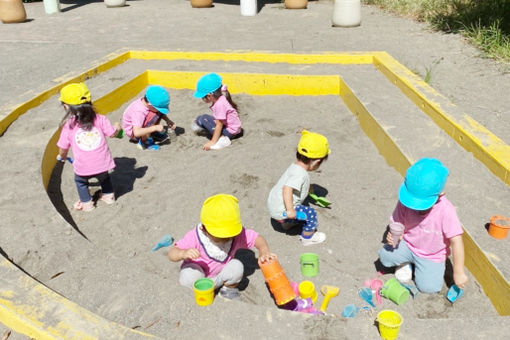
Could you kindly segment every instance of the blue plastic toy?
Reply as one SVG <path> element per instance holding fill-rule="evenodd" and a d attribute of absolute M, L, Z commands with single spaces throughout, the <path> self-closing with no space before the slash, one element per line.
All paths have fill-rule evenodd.
<path fill-rule="evenodd" d="M 297 211 L 296 214 L 296 219 L 299 220 L 306 220 L 307 218 L 307 216 L 305 212 L 301 211 Z M 283 212 L 283 217 L 285 218 L 287 214 L 285 213 L 287 212 Z"/>
<path fill-rule="evenodd" d="M 372 301 L 372 290 L 369 288 L 365 287 L 365 288 L 360 289 L 358 295 L 359 293 L 359 296 L 373 307 L 375 308 L 375 306 L 373 302 Z"/>
<path fill-rule="evenodd" d="M 165 235 L 159 242 L 152 250 L 153 252 L 163 247 L 167 247 L 173 244 L 173 240 L 172 236 L 168 235 Z"/>
<path fill-rule="evenodd" d="M 461 297 L 463 296 L 464 292 L 464 290 L 460 288 L 457 285 L 453 284 L 448 291 L 446 296 L 447 298 L 452 304 Z"/>
<path fill-rule="evenodd" d="M 342 312 L 342 316 L 346 318 L 352 318 L 361 310 L 369 310 L 371 309 L 367 306 L 361 307 L 357 307 L 353 304 L 350 304 L 345 306 Z"/>
<path fill-rule="evenodd" d="M 69 163 L 73 164 L 71 163 L 73 163 L 73 159 L 71 157 L 67 157 L 66 160 L 70 162 Z M 62 159 L 60 155 L 58 155 L 57 158 L 58 161 L 62 161 Z"/>

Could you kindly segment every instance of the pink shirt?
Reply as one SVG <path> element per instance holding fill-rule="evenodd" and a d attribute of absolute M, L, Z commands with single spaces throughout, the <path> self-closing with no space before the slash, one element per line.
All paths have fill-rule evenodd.
<path fill-rule="evenodd" d="M 87 176 L 99 174 L 115 168 L 115 164 L 112 157 L 106 141 L 105 136 L 113 136 L 116 130 L 104 115 L 96 114 L 92 129 L 89 131 L 83 129 L 76 123 L 74 123 L 74 118 L 69 119 L 63 126 L 57 146 L 62 149 L 72 149 L 74 160 L 73 165 L 75 173 L 80 176 Z"/>
<path fill-rule="evenodd" d="M 126 109 L 123 114 L 122 121 L 122 127 L 126 135 L 132 138 L 133 136 L 133 126 L 140 127 L 144 127 L 144 121 L 146 117 L 150 112 L 149 108 L 143 103 L 143 98 L 139 98 L 130 104 Z"/>
<path fill-rule="evenodd" d="M 436 262 L 444 262 L 449 254 L 450 239 L 463 233 L 461 224 L 457 216 L 455 208 L 450 201 L 443 196 L 440 196 L 439 200 L 426 215 L 421 215 L 416 211 L 403 206 L 399 201 L 390 220 L 402 223 L 405 227 L 403 238 L 411 251 L 418 256 Z"/>
<path fill-rule="evenodd" d="M 200 224 L 188 232 L 186 234 L 181 240 L 175 242 L 175 246 L 182 249 L 196 248 L 200 253 L 200 258 L 193 260 L 187 260 L 183 261 L 183 265 L 190 263 L 195 263 L 201 266 L 205 273 L 206 277 L 216 277 L 225 266 L 234 256 L 238 249 L 250 249 L 254 247 L 255 241 L 259 234 L 253 230 L 243 228 L 240 234 L 235 237 L 232 243 L 231 248 L 226 259 L 222 263 L 208 256 L 204 248 L 199 239 L 197 228 L 201 226 Z"/>
<path fill-rule="evenodd" d="M 236 134 L 240 133 L 241 129 L 241 122 L 239 116 L 237 112 L 228 101 L 224 95 L 221 95 L 218 99 L 210 108 L 212 110 L 213 116 L 216 120 L 222 121 L 228 132 L 232 134 Z"/>

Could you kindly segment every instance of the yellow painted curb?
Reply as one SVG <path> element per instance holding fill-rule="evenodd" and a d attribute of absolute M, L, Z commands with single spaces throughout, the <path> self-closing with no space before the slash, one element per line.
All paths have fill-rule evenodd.
<path fill-rule="evenodd" d="M 374 56 L 374 65 L 396 86 L 424 112 L 432 118 L 434 122 L 453 138 L 456 142 L 482 162 L 492 172 L 506 184 L 510 186 L 510 146 L 466 114 L 453 114 L 452 109 L 455 105 L 402 65 L 385 52 L 376 52 Z"/>
<path fill-rule="evenodd" d="M 0 320 L 5 326 L 30 337 L 39 340 L 70 339 L 82 340 L 103 339 L 119 340 L 124 339 L 158 339 L 152 335 L 128 328 L 100 317 L 86 310 L 42 285 L 24 273 L 3 257 L 0 257 Z"/>

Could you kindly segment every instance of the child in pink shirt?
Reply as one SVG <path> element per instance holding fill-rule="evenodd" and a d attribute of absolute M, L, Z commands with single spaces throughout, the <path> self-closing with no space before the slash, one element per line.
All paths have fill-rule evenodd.
<path fill-rule="evenodd" d="M 222 79 L 217 73 L 210 73 L 201 77 L 197 83 L 197 88 L 193 97 L 200 98 L 206 103 L 211 103 L 210 108 L 213 114 L 213 116 L 206 114 L 198 116 L 193 122 L 191 126 L 196 133 L 199 133 L 205 129 L 212 138 L 202 146 L 204 150 L 215 150 L 223 148 L 230 145 L 232 139 L 241 137 L 242 133 L 241 122 L 237 110 L 237 106 L 231 98 L 226 85 L 222 85 Z"/>
<path fill-rule="evenodd" d="M 152 85 L 147 88 L 144 97 L 137 99 L 128 106 L 123 114 L 122 122 L 122 126 L 126 135 L 130 138 L 130 141 L 135 142 L 140 149 L 158 150 L 159 146 L 154 143 L 160 144 L 168 140 L 168 135 L 165 131 L 165 129 L 160 123 L 163 119 L 167 124 L 166 128 L 175 130 L 176 126 L 174 122 L 168 118 L 169 110 L 169 106 L 170 98 L 168 93 L 162 86 Z"/>
<path fill-rule="evenodd" d="M 95 113 L 91 100 L 90 92 L 84 83 L 73 83 L 62 88 L 60 94 L 60 100 L 66 112 L 62 122 L 62 130 L 57 145 L 59 149 L 58 160 L 65 162 L 68 151 L 72 147 L 74 157 L 73 166 L 75 174 L 75 180 L 80 200 L 73 205 L 76 210 L 91 211 L 94 207 L 94 203 L 88 189 L 88 180 L 93 177 L 97 178 L 101 186 L 102 195 L 100 199 L 108 204 L 112 204 L 115 200 L 113 188 L 109 172 L 115 165 L 104 136 L 115 137 L 120 130 L 120 125 L 116 123 L 112 125 L 106 117 Z"/>
<path fill-rule="evenodd" d="M 464 248 L 462 238 L 463 230 L 453 205 L 447 199 L 442 192 L 448 175 L 448 170 L 439 160 L 431 158 L 423 158 L 411 166 L 407 171 L 404 182 L 400 187 L 399 196 L 399 201 L 390 219 L 390 223 L 397 222 L 403 224 L 405 228 L 401 240 L 395 249 L 392 235 L 388 233 L 387 240 L 388 244 L 379 251 L 379 257 L 382 264 L 387 267 L 400 266 L 395 273 L 399 279 L 399 271 L 406 269 L 409 263 L 414 264 L 414 274 L 416 286 L 420 291 L 428 293 L 440 292 L 442 286 L 446 259 L 450 253 L 450 245 L 453 253 L 453 260 L 454 282 L 459 288 L 464 289 L 468 279 L 464 271 Z"/>
<path fill-rule="evenodd" d="M 191 230 L 169 250 L 168 255 L 169 259 L 174 262 L 183 261 L 179 280 L 182 285 L 192 288 L 195 281 L 201 278 L 206 277 L 213 279 L 216 288 L 220 288 L 219 295 L 229 299 L 240 299 L 240 293 L 236 287 L 242 279 L 244 274 L 243 263 L 234 257 L 238 249 L 249 249 L 254 247 L 258 249 L 260 259 L 267 260 L 271 255 L 266 240 L 253 230 L 244 228 L 241 221 L 238 201 L 233 195 L 219 194 L 208 198 L 204 203 L 201 212 L 201 223 Z"/>

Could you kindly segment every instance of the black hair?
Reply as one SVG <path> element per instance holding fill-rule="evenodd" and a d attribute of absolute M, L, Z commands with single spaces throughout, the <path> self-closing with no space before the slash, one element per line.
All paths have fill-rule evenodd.
<path fill-rule="evenodd" d="M 219 88 L 211 93 L 211 95 L 217 99 L 218 98 L 222 96 L 220 95 L 224 95 L 232 107 L 237 111 L 238 111 L 238 107 L 236 103 L 232 100 L 231 96 L 228 90 L 222 91 L 222 86 L 219 87 Z"/>
<path fill-rule="evenodd" d="M 61 104 L 65 104 L 66 114 L 63 118 L 60 124 L 61 126 L 65 124 L 69 119 L 74 118 L 74 121 L 71 122 L 71 127 L 74 127 L 75 122 L 76 123 L 85 130 L 91 130 L 96 116 L 95 110 L 91 102 L 87 102 L 82 104 L 76 105 L 71 105 L 63 103 Z"/>
<path fill-rule="evenodd" d="M 324 161 L 328 159 L 328 155 L 325 156 L 320 158 L 310 158 L 299 153 L 299 151 L 296 151 L 296 157 L 297 159 L 305 164 L 309 164 L 311 161 L 319 159 L 322 161 Z"/>

